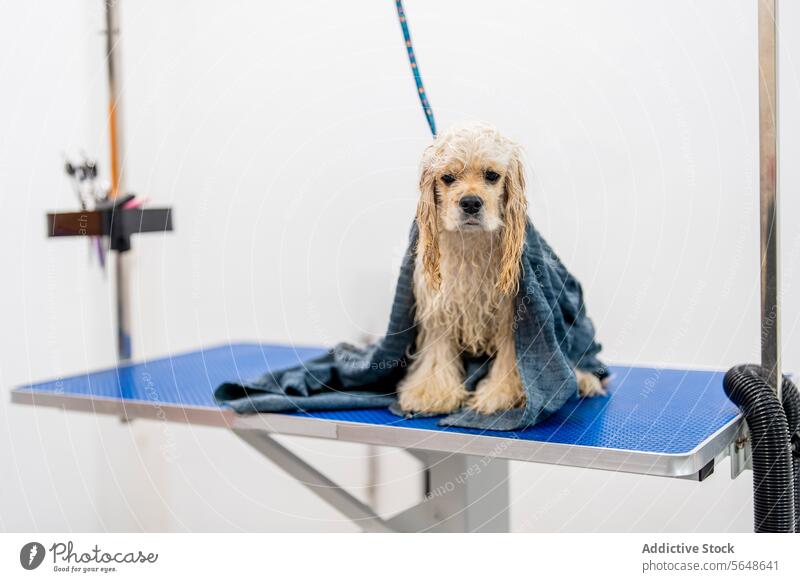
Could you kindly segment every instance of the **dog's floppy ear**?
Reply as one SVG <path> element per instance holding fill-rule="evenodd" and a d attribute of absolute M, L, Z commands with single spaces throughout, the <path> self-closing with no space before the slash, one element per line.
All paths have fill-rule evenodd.
<path fill-rule="evenodd" d="M 429 285 L 434 289 L 438 289 L 441 281 L 440 267 L 439 230 L 435 189 L 435 173 L 432 168 L 433 153 L 433 146 L 429 146 L 423 157 L 420 174 L 420 197 L 418 203 L 416 217 L 419 230 L 419 236 L 417 246 L 417 254 L 421 253 L 424 270 Z"/>
<path fill-rule="evenodd" d="M 524 244 L 527 219 L 527 202 L 525 194 L 525 181 L 524 168 L 520 149 L 516 147 L 509 163 L 504 182 L 505 193 L 504 218 L 504 229 L 502 242 L 503 252 L 497 285 L 506 294 L 513 295 L 517 293 L 519 286 L 521 259 Z"/>

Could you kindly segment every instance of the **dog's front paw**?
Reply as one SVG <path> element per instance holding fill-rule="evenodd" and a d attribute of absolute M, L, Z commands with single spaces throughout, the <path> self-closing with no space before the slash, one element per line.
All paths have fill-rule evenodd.
<path fill-rule="evenodd" d="M 479 384 L 475 393 L 470 400 L 468 406 L 473 410 L 482 414 L 490 414 L 510 410 L 525 404 L 525 393 L 520 382 L 509 380 L 496 384 L 487 380 Z"/>
<path fill-rule="evenodd" d="M 458 410 L 467 399 L 469 395 L 463 384 L 455 383 L 441 383 L 432 378 L 407 382 L 400 386 L 399 391 L 398 403 L 403 411 L 430 414 L 445 414 Z"/>
<path fill-rule="evenodd" d="M 579 396 L 583 398 L 584 397 L 605 396 L 607 393 L 601 380 L 593 374 L 579 371 L 576 370 L 576 376 L 578 387 Z"/>

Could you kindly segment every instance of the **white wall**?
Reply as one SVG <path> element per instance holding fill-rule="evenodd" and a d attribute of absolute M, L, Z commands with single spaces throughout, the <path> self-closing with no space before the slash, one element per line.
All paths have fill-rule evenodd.
<path fill-rule="evenodd" d="M 101 476 L 109 476 L 99 459 L 98 435 L 113 419 L 71 416 L 9 405 L 8 388 L 31 379 L 62 376 L 113 363 L 114 351 L 109 339 L 111 327 L 106 314 L 110 297 L 100 271 L 85 268 L 88 251 L 84 241 L 70 241 L 55 245 L 45 240 L 45 210 L 68 206 L 75 200 L 62 174 L 62 151 L 97 151 L 105 136 L 92 128 L 104 99 L 95 92 L 102 84 L 102 54 L 97 55 L 95 29 L 85 14 L 86 2 L 59 2 L 47 7 L 21 3 L 4 3 L 0 20 L 0 195 L 0 205 L 4 226 L 0 229 L 2 288 L 0 292 L 0 384 L 2 388 L 0 407 L 0 530 L 89 530 L 101 527 L 107 517 L 101 515 L 97 502 Z"/>
<path fill-rule="evenodd" d="M 175 234 L 140 238 L 134 255 L 136 354 L 149 357 L 231 339 L 321 344 L 381 335 L 415 200 L 416 165 L 429 133 L 419 109 L 392 2 L 203 2 L 141 0 L 122 4 L 128 187 L 175 208 Z M 755 0 L 463 2 L 406 0 L 422 74 L 440 126 L 466 119 L 487 119 L 524 144 L 529 162 L 531 217 L 587 288 L 589 306 L 610 360 L 724 367 L 758 358 L 757 152 Z M 3 386 L 107 364 L 113 357 L 109 314 L 88 312 L 93 298 L 107 308 L 109 284 L 86 266 L 80 244 L 45 242 L 38 227 L 44 209 L 72 202 L 60 171 L 59 152 L 67 146 L 103 151 L 103 71 L 99 45 L 100 3 L 87 1 L 40 6 L 12 5 L 16 18 L 3 18 L 0 74 L 13 90 L 0 92 L 2 205 L 17 218 L 0 236 L 20 252 L 3 254 L 3 270 L 17 283 L 1 290 L 5 329 L 0 365 Z M 10 408 L 2 398 L 8 429 L 0 451 L 4 483 L 12 483 L 11 496 L 0 495 L 0 525 L 8 529 L 159 529 L 194 530 L 347 529 L 337 516 L 223 431 L 132 423 Z M 517 530 L 750 530 L 750 477 L 729 481 L 725 466 L 706 484 L 513 463 L 514 524 Z M 787 369 L 799 369 L 798 292 L 797 184 L 798 121 L 797 38 L 800 8 L 783 1 L 782 124 L 784 351 Z M 296 439 L 291 444 L 363 495 L 365 447 Z M 394 453 L 382 451 L 379 501 L 384 510 L 414 496 L 417 466 Z M 166 437 L 175 442 L 177 459 L 169 462 L 158 450 Z M 68 475 L 77 458 L 82 485 Z M 45 506 L 28 510 L 32 490 Z"/>

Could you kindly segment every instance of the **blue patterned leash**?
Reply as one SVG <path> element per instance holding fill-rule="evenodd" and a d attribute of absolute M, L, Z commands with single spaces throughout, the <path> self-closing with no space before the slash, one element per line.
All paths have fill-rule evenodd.
<path fill-rule="evenodd" d="M 406 17 L 402 2 L 402 0 L 396 0 L 396 4 L 397 12 L 401 27 L 410 64 L 416 85 L 420 101 L 432 134 L 435 138 L 436 134 L 436 125 L 433 112 L 428 101 L 423 83 L 416 60 Z"/>

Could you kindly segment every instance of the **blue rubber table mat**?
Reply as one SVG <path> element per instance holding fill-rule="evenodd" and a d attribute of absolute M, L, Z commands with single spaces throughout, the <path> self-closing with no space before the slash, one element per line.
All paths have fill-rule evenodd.
<path fill-rule="evenodd" d="M 557 413 L 542 423 L 524 431 L 507 432 L 438 427 L 436 418 L 418 419 L 402 419 L 383 409 L 375 409 L 302 413 L 287 413 L 320 419 L 366 424 L 496 436 L 523 440 L 657 453 L 688 453 L 739 415 L 739 411 L 725 396 L 722 386 L 723 372 L 636 367 L 611 366 L 612 377 L 609 386 L 609 396 L 581 400 L 577 398 L 571 400 Z M 67 378 L 20 387 L 17 391 L 27 391 L 146 402 L 152 404 L 220 409 L 213 397 L 214 389 L 224 381 L 257 377 L 270 369 L 279 369 L 322 354 L 325 349 L 262 344 L 234 344 L 215 347 Z"/>

